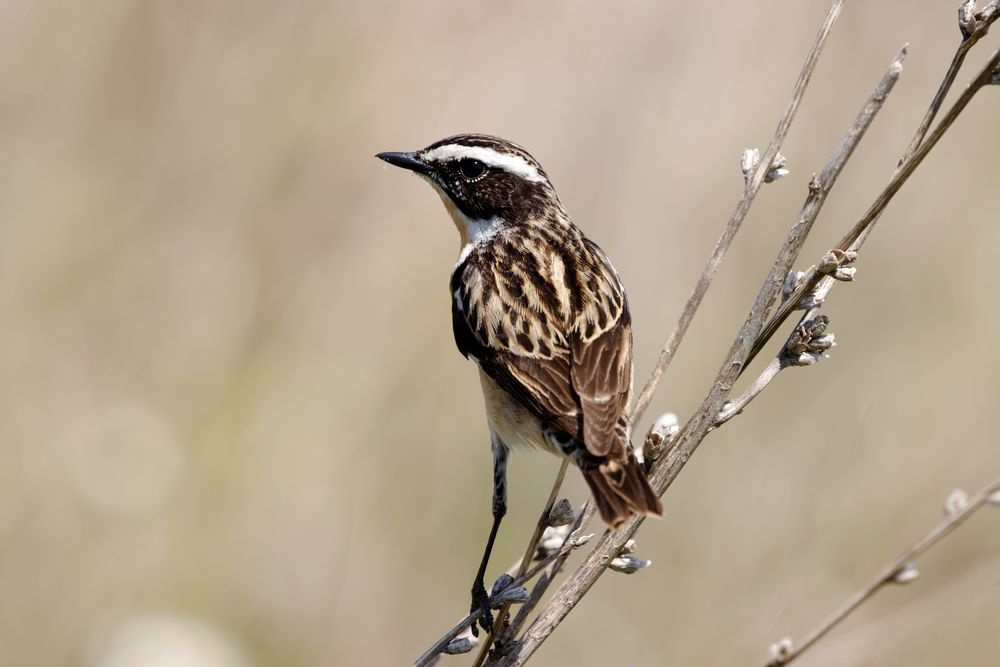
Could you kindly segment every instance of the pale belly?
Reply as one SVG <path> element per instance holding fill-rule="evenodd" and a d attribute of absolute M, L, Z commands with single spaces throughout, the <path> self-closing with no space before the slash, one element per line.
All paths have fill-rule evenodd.
<path fill-rule="evenodd" d="M 506 392 L 491 378 L 480 369 L 479 371 L 484 396 L 487 418 L 491 430 L 510 448 L 539 448 L 554 454 L 555 450 L 543 433 L 542 424 L 534 415 Z"/>

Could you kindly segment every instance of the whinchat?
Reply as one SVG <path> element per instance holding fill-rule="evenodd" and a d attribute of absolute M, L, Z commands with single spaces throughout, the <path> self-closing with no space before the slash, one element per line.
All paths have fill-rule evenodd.
<path fill-rule="evenodd" d="M 573 224 L 542 167 L 526 150 L 507 140 L 480 134 L 466 134 L 445 138 L 417 152 L 381 152 L 376 157 L 422 176 L 438 192 L 461 237 L 461 250 L 450 280 L 453 333 L 459 351 L 478 365 L 491 438 L 494 468 L 493 523 L 472 591 L 472 610 L 483 609 L 480 623 L 489 631 L 493 622 L 484 583 L 485 572 L 499 525 L 506 511 L 506 466 L 509 449 L 526 446 L 539 448 L 567 458 L 581 470 L 604 522 L 616 528 L 635 513 L 662 515 L 662 507 L 636 459 L 630 443 L 627 413 L 632 383 L 632 330 L 627 298 L 618 273 L 603 251 Z"/>

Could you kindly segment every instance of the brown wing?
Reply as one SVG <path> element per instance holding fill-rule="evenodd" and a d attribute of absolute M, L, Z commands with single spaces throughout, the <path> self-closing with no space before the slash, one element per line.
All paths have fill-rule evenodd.
<path fill-rule="evenodd" d="M 570 381 L 570 368 L 568 356 L 543 360 L 520 357 L 499 351 L 480 363 L 485 372 L 529 409 L 535 416 L 580 440 L 583 436 L 581 408 Z"/>
<path fill-rule="evenodd" d="M 530 286 L 533 297 L 522 303 L 500 295 L 529 292 L 525 283 L 509 284 L 521 274 L 539 276 L 543 271 L 496 270 L 500 262 L 483 262 L 475 252 L 456 268 L 452 278 L 453 320 L 456 343 L 463 354 L 474 357 L 486 373 L 543 421 L 553 425 L 584 443 L 592 455 L 622 457 L 627 443 L 624 418 L 631 387 L 631 324 L 624 292 L 615 270 L 598 246 L 581 238 L 574 263 L 563 262 L 568 281 L 579 293 L 559 298 L 557 284 L 537 279 Z"/>
<path fill-rule="evenodd" d="M 573 389 L 580 399 L 583 422 L 583 442 L 591 454 L 619 459 L 624 458 L 627 442 L 627 424 L 625 419 L 632 383 L 632 340 L 631 323 L 626 296 L 617 273 L 605 254 L 595 243 L 583 238 L 584 251 L 581 264 L 584 268 L 580 283 L 587 296 L 577 314 L 573 328 L 571 373 Z"/>
<path fill-rule="evenodd" d="M 624 416 L 628 406 L 632 380 L 631 326 L 627 308 L 623 312 L 615 326 L 588 342 L 579 337 L 574 338 L 571 373 L 573 388 L 581 403 L 583 422 L 582 440 L 590 453 L 600 456 L 612 455 L 615 459 L 624 456 L 624 446 L 627 438 Z"/>

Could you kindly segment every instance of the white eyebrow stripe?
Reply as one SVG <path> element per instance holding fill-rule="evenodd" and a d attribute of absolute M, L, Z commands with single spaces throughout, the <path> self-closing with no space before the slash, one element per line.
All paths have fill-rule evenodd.
<path fill-rule="evenodd" d="M 534 182 L 544 182 L 545 179 L 536 168 L 520 156 L 501 153 L 489 148 L 480 146 L 468 146 L 457 144 L 449 144 L 437 147 L 420 155 L 425 160 L 431 162 L 444 162 L 461 159 L 476 159 L 491 167 L 499 168 Z"/>

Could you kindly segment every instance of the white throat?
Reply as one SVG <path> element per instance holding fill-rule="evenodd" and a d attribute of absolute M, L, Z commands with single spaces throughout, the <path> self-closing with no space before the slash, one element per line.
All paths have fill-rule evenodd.
<path fill-rule="evenodd" d="M 458 260 L 459 264 L 464 261 L 470 252 L 478 246 L 483 244 L 496 235 L 502 224 L 502 220 L 498 218 L 492 218 L 487 220 L 471 219 L 458 211 L 457 215 L 465 226 L 466 232 L 464 236 L 466 241 L 461 250 Z"/>

